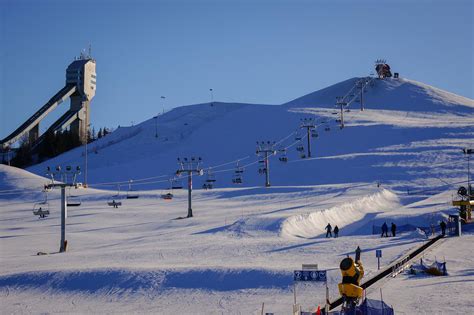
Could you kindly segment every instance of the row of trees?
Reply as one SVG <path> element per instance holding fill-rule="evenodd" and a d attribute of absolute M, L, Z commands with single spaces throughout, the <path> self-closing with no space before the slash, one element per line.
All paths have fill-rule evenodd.
<path fill-rule="evenodd" d="M 16 152 L 15 157 L 11 160 L 11 164 L 17 167 L 25 167 L 32 164 L 32 163 L 39 162 L 49 159 L 77 147 L 81 145 L 78 135 L 68 130 L 57 132 L 48 132 L 46 133 L 42 142 L 33 152 L 32 143 L 31 144 L 27 135 L 25 135 L 20 141 L 20 146 Z M 98 133 L 95 132 L 95 128 L 88 132 L 88 143 L 90 143 L 105 136 L 111 132 L 111 129 L 104 127 L 105 128 L 100 128 Z M 37 153 L 37 161 L 34 161 L 33 157 L 34 153 Z"/>
<path fill-rule="evenodd" d="M 88 137 L 89 141 L 88 143 L 90 143 L 96 140 L 106 136 L 107 134 L 111 133 L 111 129 L 104 127 L 105 128 L 100 128 L 98 133 L 96 133 L 95 129 L 93 126 L 92 131 L 89 131 L 89 133 Z"/>

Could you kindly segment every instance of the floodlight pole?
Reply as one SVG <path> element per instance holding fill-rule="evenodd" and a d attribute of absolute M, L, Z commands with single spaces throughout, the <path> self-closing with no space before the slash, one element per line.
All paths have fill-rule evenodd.
<path fill-rule="evenodd" d="M 467 155 L 468 166 L 467 171 L 468 195 L 468 200 L 470 200 L 470 197 L 472 193 L 471 191 L 470 180 L 470 155 L 473 154 L 474 154 L 474 149 L 469 149 L 465 148 L 464 150 L 463 148 L 463 153 Z"/>
<path fill-rule="evenodd" d="M 192 176 L 194 172 L 199 175 L 203 175 L 203 171 L 200 165 L 202 161 L 201 157 L 197 158 L 191 157 L 193 158 L 184 158 L 182 159 L 178 158 L 179 169 L 177 170 L 176 174 L 179 175 L 182 173 L 186 173 L 188 176 L 188 211 L 187 218 L 193 217 L 192 206 Z"/>

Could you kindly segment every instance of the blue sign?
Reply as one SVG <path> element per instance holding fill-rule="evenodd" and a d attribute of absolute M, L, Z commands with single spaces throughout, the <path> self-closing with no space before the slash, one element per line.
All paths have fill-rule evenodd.
<path fill-rule="evenodd" d="M 294 281 L 321 281 L 325 282 L 327 278 L 326 277 L 326 270 L 319 270 L 321 271 L 316 270 L 312 271 L 313 270 L 295 270 L 294 273 Z"/>
<path fill-rule="evenodd" d="M 377 258 L 381 258 L 382 256 L 382 250 L 376 250 L 376 256 Z"/>

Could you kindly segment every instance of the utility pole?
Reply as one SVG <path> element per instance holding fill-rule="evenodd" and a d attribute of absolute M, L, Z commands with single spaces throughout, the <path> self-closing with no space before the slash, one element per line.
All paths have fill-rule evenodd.
<path fill-rule="evenodd" d="M 256 153 L 259 157 L 263 157 L 264 161 L 264 167 L 263 171 L 265 174 L 266 181 L 265 182 L 265 187 L 270 187 L 270 172 L 269 157 L 270 155 L 274 155 L 276 154 L 275 145 L 275 140 L 274 142 L 268 141 L 267 142 L 263 141 L 259 142 L 257 140 L 257 146 Z"/>
<path fill-rule="evenodd" d="M 193 157 L 189 158 L 185 157 L 186 158 L 177 158 L 178 162 L 179 168 L 176 172 L 177 175 L 181 175 L 183 173 L 187 173 L 188 177 L 188 213 L 187 218 L 193 217 L 192 208 L 192 175 L 195 173 L 202 177 L 203 173 L 203 169 L 201 167 L 202 160 L 201 157 L 197 158 Z"/>
<path fill-rule="evenodd" d="M 470 155 L 473 154 L 474 154 L 474 149 L 470 149 L 464 148 L 463 151 L 463 153 L 467 155 L 468 167 L 467 179 L 468 187 L 468 200 L 470 200 L 470 197 L 472 193 L 471 189 L 470 178 Z"/>
<path fill-rule="evenodd" d="M 165 96 L 161 96 L 162 102 L 162 112 L 164 115 L 165 110 L 164 112 L 164 105 L 166 97 Z"/>
<path fill-rule="evenodd" d="M 340 108 L 340 129 L 343 129 L 345 125 L 344 124 L 344 108 L 347 104 L 344 100 L 344 98 L 342 97 L 336 97 L 336 106 L 339 106 Z"/>
<path fill-rule="evenodd" d="M 66 225 L 67 211 L 67 199 L 65 191 L 66 187 L 73 187 L 77 188 L 83 185 L 76 183 L 77 174 L 78 176 L 80 173 L 80 168 L 78 165 L 75 170 L 70 166 L 66 166 L 66 170 L 64 172 L 59 165 L 56 168 L 56 172 L 52 171 L 50 167 L 47 167 L 47 175 L 51 177 L 53 183 L 45 185 L 45 189 L 51 189 L 55 187 L 60 187 L 61 191 L 61 234 L 60 247 L 59 252 L 65 252 L 67 248 L 67 242 L 65 236 Z M 60 174 L 64 181 L 65 182 L 55 183 L 54 176 Z M 68 182 L 68 175 L 71 175 L 72 182 Z"/>
<path fill-rule="evenodd" d="M 159 111 L 155 117 L 155 138 L 158 138 L 158 124 L 157 120 L 158 122 Z M 164 114 L 164 100 L 167 98 L 164 96 L 159 97 L 161 98 L 162 102 L 162 114 Z"/>
<path fill-rule="evenodd" d="M 211 94 L 211 105 L 213 105 L 213 90 L 211 87 L 209 90 Z"/>
<path fill-rule="evenodd" d="M 84 182 L 83 187 L 87 188 L 88 176 L 88 150 L 89 132 L 90 124 L 87 124 L 86 128 L 87 128 L 86 134 L 87 134 L 86 138 L 87 137 L 85 145 L 85 165 Z"/>
<path fill-rule="evenodd" d="M 312 130 L 316 128 L 315 124 L 314 123 L 314 118 L 302 118 L 304 119 L 299 119 L 301 120 L 301 124 L 300 128 L 306 128 L 307 130 L 307 140 L 308 152 L 307 157 L 310 158 L 311 156 L 311 136 Z"/>

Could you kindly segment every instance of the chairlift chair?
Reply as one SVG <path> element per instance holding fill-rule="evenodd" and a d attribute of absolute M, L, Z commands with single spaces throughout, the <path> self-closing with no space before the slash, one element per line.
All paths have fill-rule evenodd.
<path fill-rule="evenodd" d="M 160 195 L 162 196 L 160 197 L 165 200 L 172 200 L 173 198 L 173 194 L 169 192 L 165 194 Z"/>
<path fill-rule="evenodd" d="M 215 176 L 211 174 L 208 173 L 207 177 L 205 181 L 207 182 L 205 183 L 211 183 L 211 184 L 215 182 L 216 182 Z"/>
<path fill-rule="evenodd" d="M 130 180 L 129 183 L 129 187 L 126 197 L 126 199 L 138 199 L 139 197 L 139 195 L 131 188 L 132 180 Z"/>
<path fill-rule="evenodd" d="M 243 183 L 242 176 L 240 174 L 236 174 L 232 180 L 232 183 L 235 184 L 241 184 Z"/>
<path fill-rule="evenodd" d="M 171 189 L 182 189 L 183 187 L 182 182 L 177 179 L 178 178 L 173 178 L 171 181 Z"/>
<path fill-rule="evenodd" d="M 313 130 L 311 134 L 311 137 L 316 138 L 320 135 L 315 131 Z"/>
<path fill-rule="evenodd" d="M 76 207 L 81 206 L 82 203 L 80 197 L 78 196 L 69 196 L 67 203 L 67 206 L 70 207 Z"/>
<path fill-rule="evenodd" d="M 234 172 L 236 175 L 241 174 L 244 172 L 244 168 L 240 166 L 239 167 L 239 162 L 237 162 L 236 168 Z"/>
<path fill-rule="evenodd" d="M 306 155 L 303 151 L 300 156 L 302 159 L 306 158 Z"/>
<path fill-rule="evenodd" d="M 109 206 L 113 206 L 111 207 L 117 208 L 122 205 L 122 202 L 120 201 L 116 201 L 116 200 L 112 198 L 113 199 L 108 200 L 107 205 Z"/>
<path fill-rule="evenodd" d="M 76 207 L 80 206 L 82 202 L 80 197 L 78 196 L 72 195 L 70 194 L 70 190 L 69 188 L 69 193 L 67 197 L 67 206 L 70 207 Z"/>
<path fill-rule="evenodd" d="M 128 191 L 127 194 L 126 199 L 138 199 L 139 197 L 138 193 L 137 195 L 132 189 L 132 191 Z"/>
<path fill-rule="evenodd" d="M 326 128 L 325 126 L 325 131 L 330 131 L 331 130 L 329 126 L 327 126 Z"/>
<path fill-rule="evenodd" d="M 304 147 L 301 145 L 299 146 L 297 146 L 296 150 L 299 152 L 303 152 L 304 151 Z"/>
<path fill-rule="evenodd" d="M 212 183 L 204 183 L 202 187 L 204 189 L 209 190 L 207 189 L 212 189 L 213 187 Z"/>
<path fill-rule="evenodd" d="M 49 209 L 49 203 L 47 202 L 37 202 L 39 203 L 35 203 L 33 209 L 33 214 L 39 216 L 40 220 L 42 218 L 45 218 L 50 214 Z"/>

